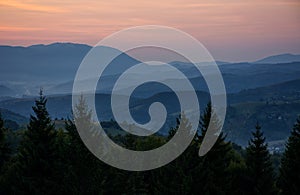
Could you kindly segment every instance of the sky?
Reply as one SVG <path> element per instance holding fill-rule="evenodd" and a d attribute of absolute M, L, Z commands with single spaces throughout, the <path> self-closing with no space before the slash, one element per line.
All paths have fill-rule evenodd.
<path fill-rule="evenodd" d="M 271 55 L 286 53 L 300 54 L 300 0 L 205 0 L 99 0 L 0 0 L 0 45 L 8 45 L 27 46 L 35 44 L 49 44 L 55 42 L 70 42 L 96 45 L 102 38 L 122 29 L 139 25 L 164 25 L 180 29 L 195 37 L 207 48 L 215 59 L 226 61 L 253 61 Z"/>

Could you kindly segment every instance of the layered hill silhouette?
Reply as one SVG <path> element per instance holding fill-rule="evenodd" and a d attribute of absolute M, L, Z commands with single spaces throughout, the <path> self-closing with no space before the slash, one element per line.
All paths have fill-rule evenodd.
<path fill-rule="evenodd" d="M 9 89 L 1 89 L 2 94 L 0 96 L 12 96 L 35 95 L 42 86 L 45 90 L 46 94 L 64 94 L 71 93 L 72 86 L 75 75 L 78 68 L 85 55 L 89 52 L 92 47 L 84 44 L 62 43 L 56 43 L 48 45 L 36 45 L 24 47 L 0 46 L 0 85 Z M 228 93 L 238 92 L 244 89 L 257 88 L 287 81 L 299 78 L 300 69 L 299 66 L 299 55 L 287 54 L 272 56 L 266 58 L 252 63 L 233 63 L 217 61 L 224 78 Z M 105 72 L 103 81 L 106 85 L 98 87 L 100 91 L 104 92 L 108 90 L 108 86 L 113 85 L 112 80 L 116 79 L 123 71 L 140 62 L 124 53 L 113 61 Z M 172 64 L 183 72 L 198 83 L 202 83 L 203 79 L 192 64 L 180 62 L 173 62 Z M 108 53 L 116 51 L 115 49 L 102 46 L 101 50 Z M 132 76 L 136 79 L 143 77 L 147 73 L 142 72 Z M 196 90 L 206 90 L 205 85 L 201 84 Z M 153 74 L 163 74 L 171 74 L 169 73 L 150 73 Z M 209 65 L 209 62 L 201 65 Z M 11 91 L 6 90 L 11 89 Z"/>
<path fill-rule="evenodd" d="M 245 145 L 254 124 L 258 121 L 262 124 L 269 141 L 286 139 L 293 123 L 299 113 L 300 107 L 300 60 L 299 55 L 289 54 L 283 54 L 265 58 L 254 62 L 233 63 L 217 61 L 226 86 L 228 101 L 228 111 L 223 131 L 228 134 L 227 138 L 241 145 Z M 48 109 L 52 119 L 72 117 L 71 106 L 71 96 L 74 78 L 77 70 L 82 60 L 92 47 L 87 45 L 68 43 L 57 43 L 48 45 L 36 45 L 28 47 L 22 47 L 0 46 L 0 111 L 5 119 L 14 121 L 21 125 L 27 124 L 38 90 L 42 87 L 48 98 Z M 168 87 L 158 83 L 147 83 L 135 90 L 130 99 L 130 108 L 132 116 L 137 122 L 144 123 L 150 120 L 148 112 L 149 106 L 155 102 L 161 102 L 166 106 L 168 113 L 167 121 L 160 133 L 165 136 L 170 127 L 176 126 L 176 118 L 180 114 L 178 98 Z M 105 71 L 98 84 L 96 92 L 96 105 L 100 120 L 107 121 L 112 120 L 113 116 L 110 105 L 111 91 L 116 81 L 124 71 L 140 62 L 127 54 L 123 53 L 114 60 Z M 200 72 L 191 63 L 174 61 L 171 64 L 182 72 L 190 81 L 197 93 L 201 109 L 209 101 L 210 97 L 206 82 Z M 155 74 L 161 77 L 161 81 L 165 81 L 164 74 L 172 75 L 173 73 L 168 71 L 152 72 L 143 71 L 131 74 L 128 79 L 139 80 L 148 75 Z M 116 92 L 120 96 L 124 95 L 131 86 L 123 83 L 122 89 Z M 110 53 L 119 52 L 112 48 L 104 47 L 97 48 L 102 52 Z M 181 79 L 175 78 L 168 78 L 169 82 L 181 84 Z M 211 62 L 199 64 L 205 68 L 210 66 Z M 90 80 L 84 80 L 82 84 L 88 84 Z"/>

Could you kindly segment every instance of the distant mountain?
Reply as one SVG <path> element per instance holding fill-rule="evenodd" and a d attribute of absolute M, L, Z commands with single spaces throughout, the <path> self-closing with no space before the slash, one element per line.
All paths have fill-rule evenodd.
<path fill-rule="evenodd" d="M 260 122 L 269 141 L 281 139 L 285 139 L 289 134 L 292 125 L 300 111 L 300 55 L 283 54 L 269 57 L 252 63 L 245 62 L 237 63 L 217 62 L 223 77 L 228 96 L 228 112 L 224 127 L 228 139 L 245 146 L 256 121 Z M 77 69 L 85 55 L 90 51 L 91 47 L 87 45 L 67 43 L 56 43 L 48 45 L 36 45 L 28 47 L 22 47 L 0 46 L 0 111 L 6 120 L 14 121 L 21 125 L 27 122 L 35 100 L 39 88 L 43 87 L 48 99 L 48 110 L 52 118 L 71 117 L 71 93 L 74 79 Z M 159 83 L 149 83 L 140 86 L 134 91 L 130 99 L 130 108 L 133 118 L 140 123 L 145 123 L 150 120 L 148 110 L 151 103 L 159 101 L 166 106 L 168 113 L 167 122 L 160 133 L 165 135 L 170 127 L 174 127 L 176 122 L 175 118 L 179 115 L 180 111 L 177 98 L 169 88 Z M 96 107 L 101 121 L 110 120 L 113 116 L 110 105 L 110 93 L 116 81 L 123 72 L 139 62 L 126 54 L 122 53 L 106 69 L 97 86 Z M 171 62 L 173 66 L 181 71 L 190 81 L 197 93 L 200 103 L 201 111 L 210 98 L 205 81 L 202 75 L 192 64 L 184 62 Z M 140 80 L 147 76 L 155 74 L 163 81 L 178 83 L 179 88 L 182 83 L 178 77 L 166 78 L 165 75 L 172 75 L 172 71 L 151 69 L 151 71 L 142 71 L 130 72 L 127 82 L 121 82 L 122 88 L 116 93 L 122 96 L 132 87 L 127 85 L 132 81 Z M 121 52 L 115 49 L 106 47 L 98 47 L 99 51 L 108 54 Z M 208 70 L 208 75 L 214 74 L 209 68 L 211 63 L 200 63 L 204 70 Z M 90 80 L 86 79 L 82 84 L 87 85 Z M 8 96 L 15 96 L 24 98 L 13 98 Z"/>
<path fill-rule="evenodd" d="M 74 77 L 77 69 L 83 58 L 91 48 L 91 47 L 87 45 L 67 43 L 56 43 L 48 45 L 35 45 L 27 47 L 0 46 L 0 75 L 1 81 L 28 82 L 40 81 L 47 82 L 58 82 L 64 80 L 64 78 L 70 78 Z"/>
<path fill-rule="evenodd" d="M 254 62 L 252 63 L 261 64 L 272 64 L 283 63 L 300 62 L 300 55 L 291 54 L 287 53 L 288 54 L 282 54 L 278 55 L 270 56 Z"/>
<path fill-rule="evenodd" d="M 243 90 L 250 89 L 272 85 L 285 82 L 292 80 L 299 79 L 300 71 L 300 62 L 292 62 L 294 63 L 280 64 L 253 64 L 247 63 L 225 64 L 219 67 L 223 77 L 227 93 L 237 93 Z M 173 62 L 173 65 L 186 75 L 190 80 L 196 90 L 201 91 L 208 91 L 205 81 L 200 72 L 195 67 L 188 63 Z M 104 76 L 100 81 L 101 85 L 97 85 L 97 93 L 109 93 L 113 86 L 119 75 L 110 75 L 108 76 Z M 71 94 L 72 91 L 73 81 L 59 84 L 49 88 L 45 88 L 45 92 L 48 94 Z M 157 84 L 153 84 L 153 85 L 145 87 L 139 89 L 139 93 L 135 95 L 141 97 L 149 97 L 157 93 L 170 91 Z M 161 75 L 161 81 L 165 81 L 165 74 L 171 75 L 173 73 L 167 72 L 145 72 L 133 74 L 127 78 L 130 80 L 142 80 L 146 74 L 154 74 Z M 122 83 L 123 89 L 118 93 L 123 94 L 132 86 L 128 85 L 128 83 Z M 173 79 L 166 79 L 181 86 L 182 82 L 178 78 L 174 77 Z"/>
<path fill-rule="evenodd" d="M 47 88 L 64 82 L 73 81 L 78 68 L 86 54 L 89 52 L 92 47 L 87 45 L 68 43 L 55 43 L 48 45 L 36 45 L 24 47 L 0 46 L 0 84 L 3 83 L 8 87 L 17 91 L 17 95 L 21 96 L 24 94 L 30 95 L 36 93 L 40 87 Z M 122 53 L 112 61 L 103 74 L 106 75 L 117 74 L 139 62 L 124 53 Z M 118 50 L 108 47 L 98 47 L 97 50 L 105 55 L 120 53 Z"/>
<path fill-rule="evenodd" d="M 92 47 L 87 45 L 68 43 L 55 43 L 48 45 L 35 45 L 27 47 L 22 47 L 0 46 L 0 96 L 15 96 L 19 97 L 35 95 L 42 86 L 46 94 L 69 94 L 72 92 L 73 82 L 77 69 L 85 55 L 89 52 Z M 266 86 L 275 84 L 299 78 L 300 72 L 300 62 L 286 62 L 291 61 L 297 61 L 299 55 L 283 54 L 284 55 L 272 56 L 254 63 L 230 63 L 216 61 L 223 76 L 226 87 L 228 93 L 237 93 L 242 90 Z M 109 93 L 121 73 L 140 62 L 123 53 L 112 61 L 104 73 L 100 81 L 101 85 L 97 86 L 97 93 Z M 192 64 L 184 62 L 172 62 L 171 64 L 182 72 L 190 79 L 196 90 L 207 91 L 205 82 L 199 71 Z M 171 75 L 171 72 L 163 71 L 141 71 L 133 73 L 127 79 L 136 80 L 144 79 L 146 75 L 156 74 L 160 76 L 162 81 L 166 79 L 164 75 Z M 142 97 L 149 97 L 159 92 L 166 92 L 159 86 L 152 86 L 150 91 L 144 87 Z M 99 51 L 106 54 L 119 52 L 118 50 L 107 47 L 99 47 Z M 122 82 L 122 89 L 124 91 L 131 87 L 126 82 Z M 212 63 L 200 63 L 203 68 L 208 67 Z M 174 76 L 174 82 L 179 79 Z"/>
<path fill-rule="evenodd" d="M 214 64 L 221 65 L 230 64 L 230 62 L 220 61 L 217 61 L 213 62 L 206 62 L 196 63 L 203 66 L 205 66 Z M 169 63 L 172 65 L 175 65 L 177 67 L 184 66 L 188 66 L 192 65 L 192 64 L 188 62 L 174 61 Z"/>

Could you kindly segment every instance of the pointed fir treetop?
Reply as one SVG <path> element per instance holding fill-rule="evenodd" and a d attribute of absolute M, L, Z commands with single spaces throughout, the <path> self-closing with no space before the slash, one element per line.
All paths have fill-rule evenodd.
<path fill-rule="evenodd" d="M 259 166 L 263 166 L 264 163 L 269 164 L 270 164 L 270 155 L 267 149 L 267 143 L 265 143 L 265 138 L 262 131 L 261 132 L 261 127 L 257 121 L 256 127 L 255 125 L 255 130 L 256 131 L 252 132 L 252 137 L 250 140 L 246 149 L 246 159 L 248 159 L 248 165 L 252 167 L 252 166 L 258 168 L 258 169 L 262 168 Z"/>
<path fill-rule="evenodd" d="M 40 119 L 43 120 L 47 119 L 48 117 L 50 120 L 49 115 L 49 114 L 46 108 L 47 100 L 45 96 L 43 94 L 43 90 L 41 89 L 40 88 L 39 97 L 36 101 L 35 99 L 35 106 L 32 107 L 32 108 L 36 115 L 36 118 Z M 35 117 L 33 117 L 31 118 L 35 118 Z"/>
<path fill-rule="evenodd" d="M 75 116 L 74 117 L 75 121 L 78 120 L 87 120 L 87 122 L 93 121 L 92 120 L 92 112 L 89 108 L 84 97 L 82 96 L 84 95 L 81 95 L 78 102 L 75 107 L 75 110 L 73 110 Z"/>
<path fill-rule="evenodd" d="M 45 139 L 52 137 L 55 137 L 54 124 L 52 122 L 46 107 L 47 101 L 46 97 L 43 94 L 43 90 L 41 89 L 39 94 L 39 98 L 35 101 L 35 106 L 32 107 L 33 111 L 34 111 L 35 115 L 30 115 L 30 121 L 28 125 L 27 126 L 28 131 L 25 133 L 27 137 L 28 138 L 30 139 L 34 137 L 36 138 L 34 140 L 38 141 L 38 137 Z"/>
<path fill-rule="evenodd" d="M 256 131 L 252 132 L 253 137 L 250 139 L 248 147 L 246 149 L 246 159 L 245 157 L 247 167 L 249 191 L 251 191 L 251 194 L 276 194 L 277 190 L 275 186 L 275 182 L 274 172 L 269 152 L 267 149 L 267 143 L 265 143 L 265 138 L 261 130 L 261 126 L 257 123 L 255 127 Z"/>
<path fill-rule="evenodd" d="M 189 121 L 184 112 L 182 112 L 176 119 L 176 125 L 175 129 L 173 126 L 169 131 L 168 136 L 168 140 L 170 140 L 176 133 L 180 126 L 181 126 L 182 130 L 186 131 L 190 131 L 188 132 L 192 133 L 192 126 Z"/>
<path fill-rule="evenodd" d="M 246 149 L 246 160 L 250 169 L 251 166 L 254 169 L 259 169 L 255 171 L 257 171 L 263 167 L 265 163 L 266 164 L 270 164 L 270 155 L 267 149 L 267 143 L 265 143 L 265 138 L 262 131 L 261 132 L 261 127 L 257 121 L 256 127 L 255 125 L 255 130 L 256 131 L 252 132 L 252 137 L 250 140 Z"/>
<path fill-rule="evenodd" d="M 206 139 L 211 139 L 215 137 L 216 136 L 218 137 L 216 141 L 221 143 L 221 142 L 225 141 L 226 137 L 221 130 L 222 126 L 219 119 L 217 115 L 214 111 L 214 109 L 212 106 L 211 102 L 209 102 L 206 107 L 203 114 L 200 117 L 199 125 L 200 127 L 198 134 L 197 132 L 197 137 L 200 142 L 202 142 L 205 136 L 209 138 Z M 210 130 L 209 134 L 206 135 L 208 129 L 210 129 Z"/>
<path fill-rule="evenodd" d="M 299 150 L 294 146 L 299 145 L 300 145 L 300 116 L 299 116 L 295 123 L 291 132 L 291 134 L 286 144 L 286 151 L 285 153 L 290 150 Z"/>
<path fill-rule="evenodd" d="M 254 147 L 256 148 L 263 147 L 261 148 L 267 149 L 267 144 L 265 142 L 265 138 L 262 131 L 261 132 L 261 127 L 257 121 L 255 128 L 255 131 L 253 132 L 252 133 L 253 138 L 250 139 L 249 146 L 250 148 Z"/>
<path fill-rule="evenodd" d="M 278 182 L 278 183 L 282 190 L 282 194 L 299 194 L 300 192 L 300 174 L 299 176 L 300 168 L 300 149 L 299 151 L 300 145 L 300 115 L 293 127 L 293 129 L 286 145 L 286 147 L 285 151 L 281 160 L 280 175 Z"/>

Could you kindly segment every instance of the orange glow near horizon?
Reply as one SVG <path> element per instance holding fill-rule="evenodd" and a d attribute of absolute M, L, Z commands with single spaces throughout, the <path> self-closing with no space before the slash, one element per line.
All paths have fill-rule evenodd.
<path fill-rule="evenodd" d="M 247 1 L 231 0 L 213 0 L 209 1 L 197 0 L 169 0 L 159 1 L 131 0 L 127 1 L 117 0 L 106 1 L 102 0 L 67 0 L 63 1 L 53 0 L 0 0 L 0 45 L 21 45 L 26 46 L 34 44 L 48 44 L 54 42 L 70 42 L 94 45 L 102 38 L 116 31 L 132 26 L 153 24 L 170 26 L 181 29 L 195 37 L 205 45 L 216 58 L 223 60 L 243 60 L 256 59 L 268 55 L 280 53 L 300 53 L 300 0 L 268 0 L 264 1 L 258 0 Z"/>

